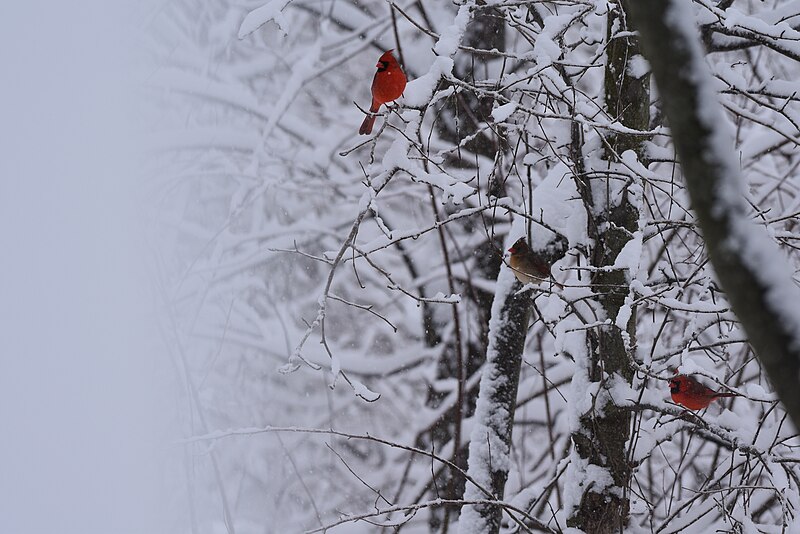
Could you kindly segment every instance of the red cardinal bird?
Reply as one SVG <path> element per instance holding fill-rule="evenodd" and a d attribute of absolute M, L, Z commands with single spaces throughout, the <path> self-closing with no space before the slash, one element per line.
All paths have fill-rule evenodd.
<path fill-rule="evenodd" d="M 692 377 L 684 375 L 677 375 L 671 379 L 669 383 L 672 400 L 677 403 L 691 410 L 699 410 L 708 407 L 715 399 L 738 396 L 738 394 L 726 392 L 718 392 L 702 384 Z"/>
<path fill-rule="evenodd" d="M 516 278 L 523 284 L 533 283 L 538 284 L 551 278 L 551 266 L 544 257 L 535 253 L 528 245 L 525 238 L 519 238 L 508 250 L 510 254 L 509 264 Z"/>
<path fill-rule="evenodd" d="M 382 55 L 376 64 L 377 70 L 372 83 L 372 103 L 370 107 L 371 114 L 365 118 L 359 130 L 359 134 L 367 134 L 371 133 L 376 117 L 373 114 L 378 112 L 381 105 L 395 100 L 401 96 L 405 88 L 407 81 L 406 77 L 399 64 L 392 54 L 392 50 L 388 50 Z"/>

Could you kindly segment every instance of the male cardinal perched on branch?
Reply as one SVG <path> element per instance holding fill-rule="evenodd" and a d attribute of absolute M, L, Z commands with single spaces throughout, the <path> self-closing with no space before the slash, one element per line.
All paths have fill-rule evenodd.
<path fill-rule="evenodd" d="M 534 252 L 528 245 L 525 238 L 519 238 L 508 250 L 510 254 L 509 264 L 516 278 L 523 284 L 533 283 L 538 284 L 544 281 L 551 279 L 551 264 L 547 261 L 545 257 Z M 561 285 L 554 282 L 557 285 Z"/>
<path fill-rule="evenodd" d="M 718 392 L 702 384 L 692 377 L 684 375 L 677 375 L 669 381 L 672 400 L 677 403 L 691 410 L 699 410 L 708 407 L 715 399 L 738 396 L 738 394 L 726 392 Z"/>
<path fill-rule="evenodd" d="M 376 65 L 377 70 L 372 83 L 372 102 L 370 108 L 370 114 L 364 120 L 359 130 L 359 134 L 370 134 L 376 118 L 374 114 L 377 113 L 381 105 L 395 100 L 401 96 L 405 88 L 407 81 L 406 77 L 399 64 L 392 54 L 392 49 L 384 53 L 379 59 Z"/>

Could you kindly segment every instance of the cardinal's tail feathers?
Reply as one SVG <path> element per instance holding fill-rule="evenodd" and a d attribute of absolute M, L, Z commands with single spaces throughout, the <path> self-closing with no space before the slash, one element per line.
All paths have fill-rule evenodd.
<path fill-rule="evenodd" d="M 370 134 L 372 131 L 376 116 L 372 115 L 368 115 L 363 121 L 359 130 L 359 134 L 362 135 Z"/>
<path fill-rule="evenodd" d="M 373 99 L 372 103 L 370 107 L 370 114 L 364 120 L 359 130 L 359 134 L 363 135 L 371 133 L 376 117 L 374 114 L 378 112 L 381 104 Z"/>

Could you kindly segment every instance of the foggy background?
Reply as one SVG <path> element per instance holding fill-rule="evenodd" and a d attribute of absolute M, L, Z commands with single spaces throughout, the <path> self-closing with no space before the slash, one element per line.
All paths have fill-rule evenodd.
<path fill-rule="evenodd" d="M 0 531 L 8 533 L 78 532 L 90 533 L 170 531 L 154 520 L 159 483 L 155 457 L 165 451 L 156 415 L 159 404 L 158 333 L 152 321 L 154 306 L 146 275 L 147 253 L 141 188 L 137 178 L 140 138 L 135 121 L 135 79 L 141 72 L 134 45 L 142 3 L 133 9 L 132 3 L 80 0 L 76 2 L 5 2 L 0 5 L 0 182 L 0 496 Z"/>

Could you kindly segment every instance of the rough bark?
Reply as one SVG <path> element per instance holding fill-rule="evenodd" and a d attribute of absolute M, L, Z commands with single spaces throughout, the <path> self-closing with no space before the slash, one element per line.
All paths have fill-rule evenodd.
<path fill-rule="evenodd" d="M 462 313 L 465 306 L 471 307 L 472 325 L 462 330 L 475 333 L 463 341 L 461 352 L 457 344 L 461 338 L 457 335 L 444 340 L 445 345 L 437 367 L 437 378 L 457 378 L 462 384 L 485 363 L 488 343 L 488 324 L 494 295 L 472 285 L 468 279 L 458 281 L 457 291 L 465 296 L 456 313 Z M 457 97 L 447 103 L 441 111 L 438 126 L 441 136 L 457 145 L 464 137 L 474 135 L 491 114 L 495 100 L 466 92 L 459 92 Z M 460 438 L 459 430 L 463 419 L 474 413 L 477 390 L 465 390 L 457 405 L 446 411 L 433 428 L 429 436 L 424 436 L 419 445 L 429 447 L 428 439 L 439 451 L 459 437 L 460 447 L 453 455 L 452 462 L 466 470 L 466 442 Z M 464 35 L 464 45 L 478 49 L 505 50 L 506 24 L 502 14 L 492 7 L 477 7 Z M 501 257 L 497 252 L 502 246 L 502 236 L 497 236 L 476 246 L 470 256 L 450 261 L 470 263 L 470 274 L 478 279 L 495 280 L 500 269 Z M 455 166 L 474 166 L 476 155 L 501 161 L 495 154 L 507 151 L 507 143 L 495 135 L 481 133 L 463 146 L 451 163 Z M 456 500 L 465 492 L 464 479 L 459 473 L 446 468 L 436 482 L 434 498 Z M 457 57 L 454 74 L 458 79 L 473 80 L 475 71 L 484 72 L 488 58 L 476 53 L 460 52 Z M 432 508 L 429 523 L 430 531 L 446 532 L 451 518 L 456 516 L 459 506 L 450 504 Z M 438 338 L 453 320 L 453 316 L 440 314 L 439 320 L 430 321 Z M 506 195 L 502 180 L 494 180 L 489 185 L 489 194 L 499 197 Z M 427 405 L 437 407 L 447 394 L 430 390 Z M 465 221 L 464 226 L 469 233 L 481 229 L 469 227 L 473 222 Z"/>
<path fill-rule="evenodd" d="M 470 440 L 469 463 L 469 474 L 490 490 L 494 499 L 502 500 L 508 473 L 514 413 L 523 351 L 533 303 L 530 292 L 518 293 L 522 286 L 518 281 L 510 282 L 514 275 L 504 266 L 498 281 L 499 290 L 496 295 L 492 311 L 487 359 L 481 380 L 474 425 Z M 499 532 L 502 515 L 501 507 L 493 505 L 469 505 L 463 507 L 459 522 L 460 532 L 478 532 L 493 534 Z M 473 486 L 466 486 L 464 499 L 485 499 L 488 497 Z"/>
<path fill-rule="evenodd" d="M 588 484 L 583 487 L 580 503 L 568 519 L 568 525 L 593 533 L 621 532 L 627 523 L 629 511 L 629 488 L 631 472 L 626 453 L 626 444 L 630 434 L 631 413 L 609 401 L 580 416 L 579 426 L 571 435 L 576 454 L 589 464 L 606 470 L 613 478 L 613 485 L 599 489 Z M 634 37 L 612 38 L 613 34 L 627 29 L 624 11 L 614 10 L 609 13 L 607 58 L 605 76 L 605 96 L 607 112 L 627 127 L 645 131 L 649 125 L 649 77 L 635 78 L 630 75 L 627 63 L 640 52 Z M 616 258 L 638 228 L 639 210 L 631 202 L 625 185 L 617 203 L 610 196 L 602 194 L 604 189 L 619 191 L 619 186 L 609 187 L 608 181 L 615 177 L 596 172 L 584 180 L 583 199 L 589 214 L 589 233 L 595 242 L 589 257 L 592 267 L 605 267 L 614 265 Z M 614 325 L 604 325 L 588 333 L 589 357 L 585 371 L 591 383 L 603 382 L 616 375 L 631 383 L 634 373 L 632 364 L 637 310 L 633 309 L 625 331 L 632 344 L 627 347 L 622 331 Z M 604 316 L 614 323 L 629 291 L 628 276 L 635 273 L 617 270 L 596 270 L 590 279 L 597 296 L 597 303 Z M 611 162 L 625 150 L 639 151 L 639 140 L 633 136 L 617 135 L 607 139 L 606 159 Z M 594 204 L 600 198 L 604 209 L 600 210 Z"/>

